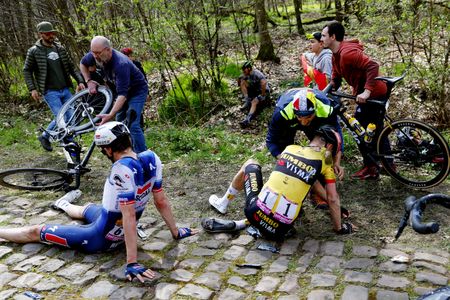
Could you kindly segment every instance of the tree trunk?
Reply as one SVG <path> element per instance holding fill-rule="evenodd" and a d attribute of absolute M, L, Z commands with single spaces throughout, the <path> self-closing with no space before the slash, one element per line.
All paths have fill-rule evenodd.
<path fill-rule="evenodd" d="M 265 0 L 255 0 L 255 11 L 257 22 L 259 34 L 260 43 L 260 47 L 259 52 L 256 59 L 264 61 L 274 61 L 279 63 L 280 59 L 275 55 L 273 44 L 270 35 L 268 31 L 268 27 L 267 16 L 265 8 Z"/>
<path fill-rule="evenodd" d="M 342 5 L 340 0 L 335 0 L 336 17 L 336 20 L 340 22 L 344 21 L 343 20 L 343 18 Z"/>
<path fill-rule="evenodd" d="M 294 4 L 296 21 L 297 21 L 297 30 L 298 34 L 303 36 L 305 35 L 305 31 L 303 27 L 302 19 L 301 18 L 301 14 L 302 0 L 293 0 Z"/>

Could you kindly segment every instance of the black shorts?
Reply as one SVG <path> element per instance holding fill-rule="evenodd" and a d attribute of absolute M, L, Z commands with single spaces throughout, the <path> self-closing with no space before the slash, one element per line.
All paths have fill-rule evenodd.
<path fill-rule="evenodd" d="M 266 238 L 274 240 L 283 240 L 287 231 L 292 228 L 292 224 L 285 224 L 274 219 L 272 214 L 266 215 L 257 205 L 258 196 L 263 186 L 261 166 L 254 164 L 250 164 L 245 167 L 244 188 L 246 199 L 246 205 L 244 211 L 246 217 L 251 224 L 260 230 L 260 231 Z"/>

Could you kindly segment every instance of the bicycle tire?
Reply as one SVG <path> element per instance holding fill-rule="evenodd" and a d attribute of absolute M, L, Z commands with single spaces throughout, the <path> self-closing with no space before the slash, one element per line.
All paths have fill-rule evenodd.
<path fill-rule="evenodd" d="M 52 169 L 42 168 L 18 168 L 16 169 L 12 169 L 0 171 L 0 185 L 5 187 L 22 190 L 39 191 L 64 189 L 73 181 L 72 177 L 66 172 Z"/>
<path fill-rule="evenodd" d="M 91 121 L 91 118 L 95 125 L 101 119 L 96 116 L 99 114 L 104 114 L 109 112 L 112 104 L 112 92 L 107 88 L 103 86 L 99 86 L 96 94 L 89 94 L 89 90 L 85 89 L 76 94 L 63 105 L 56 117 L 57 126 L 60 128 L 64 128 L 71 132 L 75 132 L 83 130 L 88 130 L 91 126 L 93 130 L 94 128 Z M 67 112 L 72 115 L 66 120 L 65 116 Z"/>
<path fill-rule="evenodd" d="M 384 128 L 379 137 L 377 143 L 377 153 L 383 166 L 387 173 L 398 181 L 408 186 L 420 189 L 433 187 L 439 184 L 446 179 L 450 171 L 450 153 L 448 144 L 442 135 L 435 129 L 429 125 L 417 120 L 404 119 L 396 121 Z M 385 151 L 383 148 L 383 139 L 389 138 L 390 149 Z"/>

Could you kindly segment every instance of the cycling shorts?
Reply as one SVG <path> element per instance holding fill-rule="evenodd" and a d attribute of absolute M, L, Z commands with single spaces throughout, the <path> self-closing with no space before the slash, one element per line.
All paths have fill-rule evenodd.
<path fill-rule="evenodd" d="M 88 253 L 104 252 L 115 249 L 115 248 L 120 245 L 125 241 L 113 241 L 106 239 L 104 233 L 98 228 L 104 228 L 104 226 L 100 226 L 102 222 L 102 206 L 93 204 L 89 204 L 83 213 L 84 218 L 88 224 L 84 225 L 71 225 L 47 224 L 42 227 L 40 234 L 40 238 L 42 242 L 66 247 Z"/>
<path fill-rule="evenodd" d="M 284 236 L 288 230 L 292 228 L 292 224 L 284 224 L 274 218 L 272 212 L 268 215 L 264 213 L 262 209 L 257 204 L 258 196 L 263 186 L 263 183 L 261 170 L 261 166 L 254 164 L 250 164 L 246 166 L 244 173 L 244 189 L 246 197 L 246 206 L 244 210 L 246 217 L 251 224 L 260 230 L 260 231 L 266 238 L 274 240 L 283 240 Z"/>

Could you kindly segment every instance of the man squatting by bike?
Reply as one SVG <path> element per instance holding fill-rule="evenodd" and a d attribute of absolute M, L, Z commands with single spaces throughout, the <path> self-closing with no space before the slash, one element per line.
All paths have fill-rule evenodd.
<path fill-rule="evenodd" d="M 244 212 L 247 219 L 233 221 L 211 218 L 202 219 L 202 227 L 208 232 L 226 232 L 240 230 L 251 224 L 261 232 L 264 237 L 279 241 L 293 228 L 294 221 L 299 217 L 302 205 L 311 187 L 321 174 L 325 177 L 327 198 L 329 204 L 333 230 L 338 234 L 348 234 L 353 232 L 354 226 L 350 223 L 341 223 L 340 201 L 335 182 L 336 178 L 332 165 L 332 153 L 338 152 L 340 148 L 340 135 L 330 126 L 323 126 L 318 129 L 308 146 L 289 145 L 281 154 L 267 182 L 263 186 L 261 168 L 257 161 L 251 159 L 246 162 L 234 177 L 225 194 L 220 198 L 215 195 L 211 196 L 209 201 L 212 206 L 220 212 L 225 213 L 229 204 L 241 190 L 245 190 L 246 202 Z"/>
<path fill-rule="evenodd" d="M 31 97 L 36 101 L 40 100 L 42 94 L 55 119 L 63 104 L 73 96 L 69 90 L 72 86 L 71 75 L 78 83 L 77 89 L 85 89 L 84 81 L 80 74 L 75 69 L 68 52 L 61 44 L 56 41 L 57 32 L 49 22 L 42 22 L 37 25 L 37 30 L 40 38 L 32 47 L 28 49 L 23 69 L 24 76 L 27 87 L 31 93 Z M 47 131 L 54 130 L 57 121 L 53 119 L 42 134 L 38 138 L 43 148 L 48 151 L 52 151 L 52 146 L 49 140 L 49 135 Z"/>
<path fill-rule="evenodd" d="M 142 73 L 128 57 L 120 52 L 112 48 L 111 42 L 106 38 L 102 36 L 95 36 L 91 42 L 91 51 L 84 56 L 80 63 L 80 70 L 88 85 L 89 93 L 96 93 L 98 83 L 90 78 L 91 69 L 99 66 L 102 70 L 106 80 L 104 81 L 114 83 L 117 95 L 117 97 L 111 110 L 108 114 L 101 114 L 97 115 L 102 119 L 100 125 L 105 123 L 116 117 L 116 120 L 121 122 L 126 120 L 131 132 L 133 150 L 137 153 L 147 150 L 144 133 L 140 125 L 141 117 L 147 96 L 148 92 L 148 84 Z"/>
<path fill-rule="evenodd" d="M 342 132 L 338 122 L 335 111 L 326 95 L 322 91 L 306 88 L 296 88 L 284 92 L 278 99 L 269 126 L 266 138 L 266 145 L 273 157 L 278 158 L 287 146 L 294 144 L 297 131 L 303 131 L 310 141 L 315 135 L 315 131 L 323 125 L 327 125 L 331 126 L 339 133 L 342 141 Z M 326 193 L 323 186 L 324 182 L 323 178 L 319 178 L 314 184 L 311 190 L 311 200 L 316 208 L 324 209 L 328 208 Z M 342 153 L 344 148 L 342 143 L 339 151 L 333 157 L 334 161 L 333 168 L 339 180 L 342 180 L 344 176 L 344 170 L 340 164 Z"/>
<path fill-rule="evenodd" d="M 378 105 L 366 103 L 367 99 L 371 99 L 386 100 L 387 88 L 386 84 L 382 81 L 374 79 L 379 75 L 379 65 L 363 52 L 363 47 L 358 40 L 343 40 L 345 33 L 343 25 L 336 21 L 332 21 L 323 28 L 321 41 L 324 47 L 330 49 L 333 53 L 332 61 L 333 69 L 331 83 L 336 91 L 341 85 L 342 77 L 352 87 L 353 93 L 356 97 L 357 107 L 354 116 L 365 129 L 371 123 L 376 125 L 375 137 L 377 138 L 383 128 L 385 110 Z M 362 179 L 377 179 L 379 176 L 378 166 L 362 151 L 364 167 L 360 170 L 351 176 Z M 383 142 L 384 151 L 389 149 L 389 144 L 387 140 Z M 373 148 L 377 139 L 373 138 L 371 145 Z"/>
<path fill-rule="evenodd" d="M 197 230 L 186 228 L 177 228 L 169 201 L 162 188 L 162 166 L 159 157 L 153 152 L 149 150 L 138 154 L 132 150 L 130 133 L 127 127 L 119 122 L 113 121 L 100 126 L 95 132 L 94 141 L 101 151 L 113 164 L 104 186 L 102 204 L 98 205 L 90 203 L 80 206 L 69 203 L 64 197 L 57 200 L 53 205 L 64 211 L 71 217 L 75 219 L 84 219 L 88 225 L 68 225 L 52 224 L 36 225 L 18 228 L 0 228 L 0 238 L 13 242 L 20 243 L 39 242 L 58 245 L 88 253 L 106 252 L 121 247 L 125 242 L 127 264 L 125 270 L 126 277 L 130 280 L 136 277 L 142 282 L 147 278 L 153 278 L 155 273 L 137 262 L 137 222 L 142 215 L 152 193 L 155 206 L 168 227 L 174 239 L 178 240 L 196 234 Z"/>

